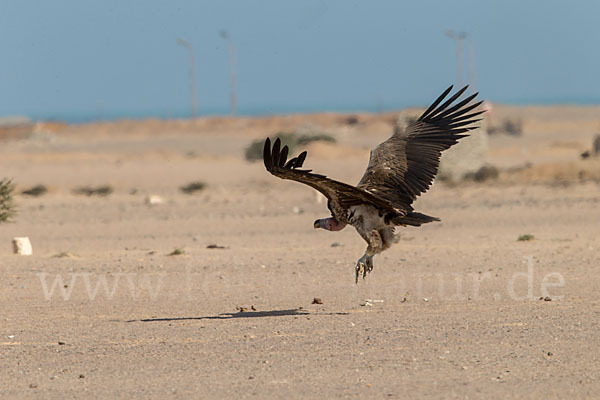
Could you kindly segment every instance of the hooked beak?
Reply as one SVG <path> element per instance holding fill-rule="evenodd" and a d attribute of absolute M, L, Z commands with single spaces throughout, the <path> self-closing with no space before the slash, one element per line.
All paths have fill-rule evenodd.
<path fill-rule="evenodd" d="M 321 227 L 320 222 L 320 221 L 318 218 L 316 221 L 315 219 L 314 225 L 314 229 L 320 228 Z"/>

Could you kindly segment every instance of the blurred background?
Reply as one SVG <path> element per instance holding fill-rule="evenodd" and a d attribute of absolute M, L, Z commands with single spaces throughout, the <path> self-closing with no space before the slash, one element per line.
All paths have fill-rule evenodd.
<path fill-rule="evenodd" d="M 97 3 L 62 0 L 50 2 L 27 1 L 3 2 L 0 17 L 0 46 L 3 61 L 0 65 L 0 116 L 22 116 L 37 120 L 58 120 L 71 123 L 122 118 L 182 118 L 220 114 L 259 115 L 298 112 L 333 111 L 383 111 L 423 105 L 451 83 L 469 83 L 491 101 L 509 104 L 597 104 L 600 100 L 600 56 L 598 52 L 600 4 L 583 0 L 568 3 L 552 0 L 544 2 L 522 1 L 483 2 L 470 0 L 413 2 L 386 0 L 372 2 L 307 0 L 302 2 L 266 0 L 259 3 L 240 1 L 105 1 Z"/>

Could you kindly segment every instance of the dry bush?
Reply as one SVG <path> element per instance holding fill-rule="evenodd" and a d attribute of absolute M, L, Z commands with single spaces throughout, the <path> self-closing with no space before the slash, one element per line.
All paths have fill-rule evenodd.
<path fill-rule="evenodd" d="M 488 129 L 489 134 L 505 134 L 513 136 L 522 136 L 522 122 L 520 119 L 516 119 L 504 118 L 498 125 L 494 124 L 494 126 L 490 126 Z"/>
<path fill-rule="evenodd" d="M 74 189 L 73 193 L 80 195 L 104 197 L 110 195 L 114 191 L 112 187 L 108 185 L 105 185 L 96 187 L 89 186 L 85 186 Z"/>
<path fill-rule="evenodd" d="M 192 194 L 198 191 L 199 191 L 203 190 L 206 186 L 205 182 L 195 181 L 181 187 L 180 186 L 180 190 L 184 193 L 188 194 Z"/>
<path fill-rule="evenodd" d="M 39 184 L 39 185 L 34 186 L 29 189 L 24 190 L 20 193 L 23 195 L 34 197 L 38 197 L 43 195 L 47 193 L 48 191 L 47 187 L 44 185 Z"/>
<path fill-rule="evenodd" d="M 464 180 L 472 180 L 476 182 L 485 182 L 485 181 L 497 179 L 499 175 L 499 171 L 497 167 L 490 165 L 483 165 L 480 169 L 473 173 L 469 173 L 465 175 Z"/>

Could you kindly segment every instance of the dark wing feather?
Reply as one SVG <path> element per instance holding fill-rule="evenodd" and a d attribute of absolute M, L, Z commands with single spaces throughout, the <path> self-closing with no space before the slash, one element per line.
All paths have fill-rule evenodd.
<path fill-rule="evenodd" d="M 482 103 L 473 101 L 478 93 L 472 95 L 457 103 L 452 105 L 466 90 L 466 86 L 442 103 L 452 89 L 451 85 L 416 121 L 412 123 L 402 132 L 397 132 L 390 138 L 372 150 L 368 167 L 357 187 L 384 198 L 400 208 L 410 205 L 418 196 L 429 188 L 438 171 L 441 152 L 456 144 L 459 139 L 466 136 L 464 133 L 476 128 L 473 124 L 480 119 L 474 119 L 484 111 L 470 112 Z"/>
<path fill-rule="evenodd" d="M 366 204 L 372 204 L 385 211 L 403 216 L 405 211 L 394 208 L 390 202 L 366 191 L 344 183 L 330 179 L 323 175 L 312 173 L 311 170 L 299 169 L 302 166 L 307 154 L 305 150 L 298 156 L 287 161 L 288 147 L 286 146 L 281 149 L 280 139 L 276 139 L 272 147 L 270 139 L 267 138 L 264 146 L 263 159 L 266 169 L 272 174 L 280 178 L 297 181 L 310 186 L 317 190 L 327 197 L 329 201 L 329 206 L 334 216 L 339 220 L 346 222 L 347 208 L 353 205 Z"/>

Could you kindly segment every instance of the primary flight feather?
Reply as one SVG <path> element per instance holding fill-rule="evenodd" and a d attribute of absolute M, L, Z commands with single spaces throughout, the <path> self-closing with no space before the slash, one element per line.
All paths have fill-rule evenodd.
<path fill-rule="evenodd" d="M 477 93 L 456 102 L 466 90 L 466 86 L 445 100 L 452 89 L 450 85 L 417 120 L 409 124 L 404 131 L 398 130 L 388 139 L 372 150 L 366 171 L 357 186 L 352 186 L 302 168 L 307 152 L 303 152 L 298 156 L 287 160 L 288 146 L 281 147 L 280 139 L 276 139 L 272 147 L 269 137 L 265 142 L 263 156 L 265 166 L 268 171 L 279 178 L 293 180 L 309 185 L 323 194 L 328 200 L 328 207 L 332 214 L 330 218 L 319 219 L 314 222 L 314 228 L 321 228 L 338 232 L 350 223 L 368 244 L 364 255 L 358 261 L 355 269 L 356 281 L 362 273 L 363 279 L 373 268 L 373 256 L 389 248 L 394 242 L 394 230 L 396 226 L 417 226 L 440 219 L 413 211 L 412 202 L 430 187 L 438 171 L 441 153 L 465 137 L 467 132 L 476 128 L 477 116 L 485 111 L 476 111 L 481 102 L 474 102 Z"/>

